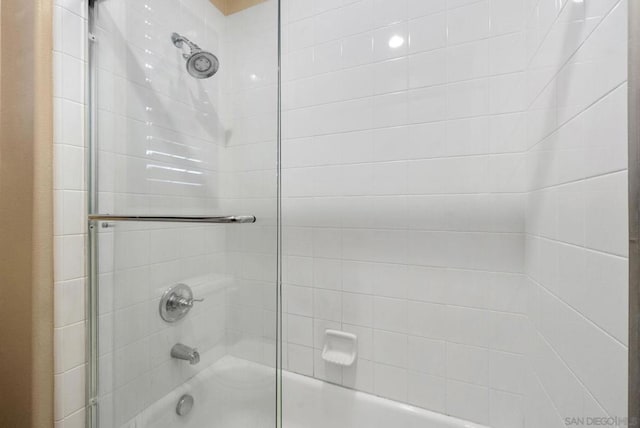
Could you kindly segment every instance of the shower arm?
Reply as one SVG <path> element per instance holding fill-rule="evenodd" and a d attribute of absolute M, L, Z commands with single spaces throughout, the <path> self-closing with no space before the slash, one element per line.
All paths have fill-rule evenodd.
<path fill-rule="evenodd" d="M 187 59 L 194 53 L 202 51 L 202 49 L 196 44 L 192 42 L 187 38 L 177 33 L 173 33 L 171 37 L 173 43 L 177 48 L 182 49 L 186 43 L 190 50 L 190 54 L 183 53 L 183 58 Z"/>

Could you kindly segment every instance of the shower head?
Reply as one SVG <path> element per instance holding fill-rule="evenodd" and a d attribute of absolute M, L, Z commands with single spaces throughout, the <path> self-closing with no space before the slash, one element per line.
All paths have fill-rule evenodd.
<path fill-rule="evenodd" d="M 191 52 L 182 54 L 183 58 L 186 59 L 186 67 L 189 74 L 195 78 L 200 79 L 205 79 L 213 76 L 219 70 L 219 61 L 217 57 L 211 53 L 203 50 L 197 45 L 185 37 L 177 33 L 173 33 L 171 37 L 172 42 L 177 48 L 182 49 L 186 44 Z"/>

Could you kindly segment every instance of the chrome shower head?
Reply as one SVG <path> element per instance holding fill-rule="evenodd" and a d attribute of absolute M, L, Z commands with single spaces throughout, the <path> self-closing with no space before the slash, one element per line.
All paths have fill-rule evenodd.
<path fill-rule="evenodd" d="M 186 67 L 189 74 L 195 78 L 204 79 L 211 77 L 219 70 L 219 61 L 217 57 L 211 53 L 203 50 L 197 45 L 185 37 L 177 33 L 173 33 L 171 37 L 172 42 L 177 48 L 182 49 L 186 45 L 189 47 L 190 53 L 183 53 L 183 58 L 186 59 Z"/>

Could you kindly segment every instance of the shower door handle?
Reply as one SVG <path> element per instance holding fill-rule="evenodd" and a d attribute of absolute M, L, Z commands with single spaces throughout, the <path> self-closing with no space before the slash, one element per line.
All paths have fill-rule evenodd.
<path fill-rule="evenodd" d="M 184 223 L 197 223 L 220 224 L 247 223 L 256 223 L 256 217 L 251 215 L 231 216 L 157 216 L 135 215 L 122 215 L 100 214 L 90 214 L 88 217 L 89 221 L 102 221 L 115 222 L 119 221 L 126 222 L 161 222 Z"/>

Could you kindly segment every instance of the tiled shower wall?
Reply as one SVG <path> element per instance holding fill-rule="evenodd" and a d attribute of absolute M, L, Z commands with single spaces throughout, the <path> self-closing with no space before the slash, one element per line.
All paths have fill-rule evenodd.
<path fill-rule="evenodd" d="M 336 1 L 284 0 L 283 39 L 283 198 L 286 367 L 290 370 L 418 406 L 497 427 L 522 427 L 524 422 L 522 387 L 526 329 L 524 280 L 526 176 L 526 54 L 525 13 L 530 2 L 519 0 L 444 1 L 372 0 Z M 348 331 L 358 335 L 359 355 L 354 367 L 339 369 L 321 360 L 324 330 L 329 328 Z"/>
<path fill-rule="evenodd" d="M 529 354 L 532 372 L 526 380 L 526 418 L 528 427 L 565 428 L 565 418 L 610 416 L 623 418 L 627 413 L 628 295 L 627 212 L 627 2 L 614 0 L 586 1 L 542 1 L 527 11 L 527 155 L 531 164 L 527 212 L 526 269 L 529 292 L 529 318 L 532 327 Z"/>
<path fill-rule="evenodd" d="M 54 195 L 55 211 L 54 218 L 55 266 L 54 270 L 55 350 L 55 428 L 83 428 L 85 424 L 84 404 L 85 396 L 85 305 L 84 294 L 86 283 L 84 267 L 85 253 L 86 210 L 84 120 L 85 104 L 84 92 L 86 5 L 85 0 L 59 0 L 55 2 L 54 17 Z"/>
<path fill-rule="evenodd" d="M 562 418 L 575 415 L 625 415 L 626 406 L 626 140 L 625 52 L 626 2 L 608 1 L 421 1 L 284 1 L 284 121 L 298 129 L 284 129 L 286 302 L 285 349 L 289 369 L 496 426 L 520 427 L 525 412 L 528 427 L 562 427 Z M 58 0 L 55 11 L 56 297 L 56 427 L 84 427 L 84 190 L 83 89 L 85 3 L 81 0 Z M 346 328 L 360 335 L 361 357 L 356 370 L 330 371 L 318 357 L 324 327 Z M 266 128 L 252 127 L 232 159 L 254 159 L 245 171 L 248 194 L 257 194 L 267 144 L 256 136 Z M 502 94 L 522 94 L 502 104 L 508 111 L 491 109 L 498 81 L 519 81 L 527 70 L 522 92 L 507 89 Z M 523 155 L 531 167 L 496 178 L 501 159 L 509 168 Z M 248 274 L 248 287 L 233 294 L 242 302 L 262 285 Z M 258 361 L 264 350 L 239 346 L 231 352 Z M 256 257 L 247 266 L 254 272 L 265 272 L 267 257 Z M 268 122 L 269 114 L 241 114 L 238 121 L 261 118 Z M 395 49 L 385 48 L 396 34 L 405 41 Z M 459 31 L 443 39 L 443 21 Z M 524 352 L 532 368 L 522 381 Z M 503 19 L 523 14 L 518 28 Z M 231 240 L 232 250 L 243 242 L 240 236 Z M 456 102 L 455 94 L 477 102 Z M 261 311 L 245 311 L 250 321 Z M 419 320 L 417 314 L 439 318 Z M 495 329 L 517 325 L 514 331 Z M 527 311 L 533 328 L 522 315 Z"/>
<path fill-rule="evenodd" d="M 627 332 L 626 173 L 626 2 L 610 1 L 381 1 L 285 2 L 284 89 L 284 188 L 286 329 L 288 369 L 494 426 L 515 427 L 524 424 L 535 427 L 562 426 L 565 416 L 626 415 Z M 358 333 L 360 358 L 355 368 L 336 369 L 321 361 L 322 333 L 328 327 Z M 495 261 L 515 260 L 495 251 L 497 247 L 525 261 L 528 287 L 528 321 L 523 317 L 522 264 L 498 265 L 481 258 L 493 255 Z"/>

